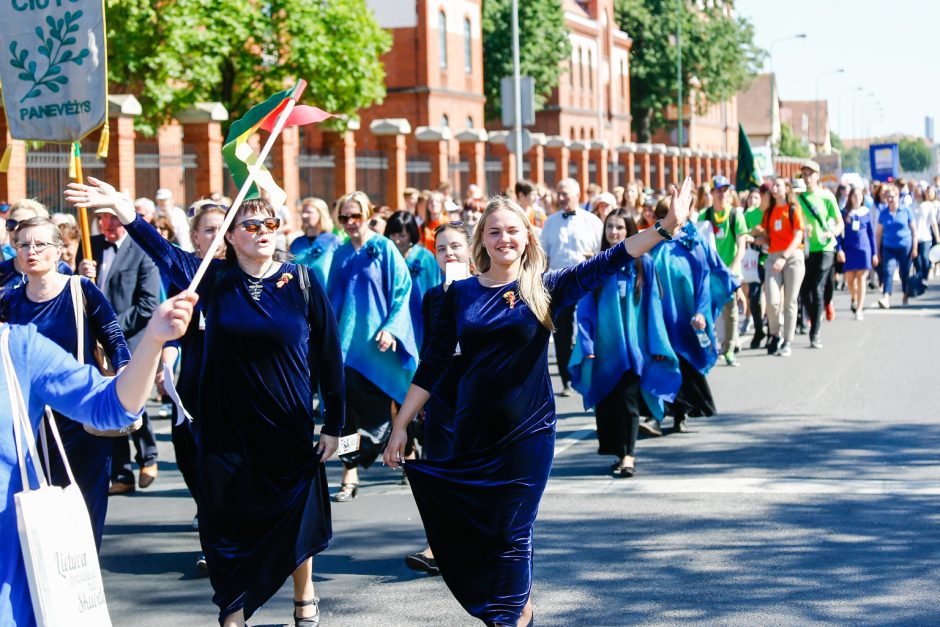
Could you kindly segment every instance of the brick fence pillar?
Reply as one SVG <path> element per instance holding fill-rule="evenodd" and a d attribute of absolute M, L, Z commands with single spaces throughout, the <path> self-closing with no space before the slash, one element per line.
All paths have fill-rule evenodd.
<path fill-rule="evenodd" d="M 179 113 L 176 118 L 183 125 L 183 140 L 191 146 L 196 156 L 196 195 L 203 198 L 214 192 L 222 192 L 224 181 L 224 169 L 221 151 L 224 139 L 222 133 L 221 122 L 228 120 L 228 112 L 220 102 L 200 103 Z M 275 174 L 275 178 L 283 186 L 282 178 Z"/>
<path fill-rule="evenodd" d="M 403 194 L 407 184 L 406 167 L 407 163 L 406 146 L 406 136 L 411 133 L 412 129 L 407 119 L 401 118 L 375 119 L 370 125 L 369 129 L 378 139 L 379 150 L 383 152 L 387 162 L 386 185 L 386 204 L 393 209 L 399 209 L 405 207 Z"/>
<path fill-rule="evenodd" d="M 486 188 L 485 162 L 486 154 L 486 143 L 489 137 L 486 130 L 481 128 L 466 129 L 455 136 L 459 144 L 459 153 L 468 163 L 469 169 L 464 186 L 465 188 L 472 184 L 476 185 L 482 190 Z"/>
<path fill-rule="evenodd" d="M 430 171 L 431 188 L 436 189 L 441 182 L 450 181 L 449 170 L 449 146 L 452 135 L 450 129 L 446 127 L 421 126 L 415 129 L 415 138 L 418 142 L 418 150 L 420 154 L 427 156 L 430 160 L 431 173 Z"/>
<path fill-rule="evenodd" d="M 354 132 L 350 130 L 336 131 L 324 132 L 325 143 L 329 148 L 334 158 L 334 198 L 339 198 L 356 190 L 356 168 L 355 141 Z"/>

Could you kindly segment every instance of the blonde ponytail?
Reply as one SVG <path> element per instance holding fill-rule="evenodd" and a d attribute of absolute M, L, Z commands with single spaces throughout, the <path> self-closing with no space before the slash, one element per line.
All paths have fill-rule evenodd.
<path fill-rule="evenodd" d="M 511 211 L 517 215 L 527 229 L 527 243 L 522 255 L 520 271 L 517 281 L 520 300 L 524 301 L 539 322 L 550 331 L 555 330 L 551 314 L 551 297 L 544 285 L 542 276 L 547 268 L 547 258 L 536 234 L 526 214 L 516 202 L 504 196 L 494 196 L 489 201 L 473 233 L 470 245 L 473 262 L 480 273 L 488 271 L 492 263 L 483 242 L 486 219 L 496 210 L 503 209 Z"/>

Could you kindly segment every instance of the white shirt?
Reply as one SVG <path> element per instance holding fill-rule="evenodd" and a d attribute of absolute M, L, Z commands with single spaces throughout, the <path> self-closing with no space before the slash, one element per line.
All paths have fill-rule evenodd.
<path fill-rule="evenodd" d="M 113 264 L 117 251 L 126 240 L 128 236 L 126 234 L 114 243 L 113 247 L 109 246 L 103 251 L 102 256 L 101 266 L 98 270 L 97 277 L 97 283 L 100 287 L 105 285 L 111 268 Z"/>
<path fill-rule="evenodd" d="M 916 225 L 917 237 L 919 242 L 932 242 L 932 230 L 931 225 L 938 223 L 938 211 L 940 211 L 937 202 L 929 201 L 925 201 L 913 207 L 912 211 Z"/>
<path fill-rule="evenodd" d="M 549 259 L 549 270 L 556 270 L 573 266 L 600 252 L 603 224 L 597 216 L 580 208 L 567 218 L 563 211 L 558 211 L 547 218 L 541 236 L 541 243 Z"/>

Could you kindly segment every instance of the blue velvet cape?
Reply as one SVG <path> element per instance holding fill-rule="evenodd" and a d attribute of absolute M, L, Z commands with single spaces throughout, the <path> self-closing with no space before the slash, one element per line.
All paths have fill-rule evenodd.
<path fill-rule="evenodd" d="M 330 232 L 324 232 L 312 240 L 302 235 L 293 241 L 290 247 L 290 251 L 295 257 L 294 261 L 299 264 L 307 266 L 324 288 L 326 287 L 334 252 L 342 243 L 339 237 Z"/>
<path fill-rule="evenodd" d="M 419 244 L 410 248 L 405 258 L 412 281 L 412 287 L 409 306 L 414 331 L 416 346 L 422 346 L 424 333 L 423 312 L 423 303 L 424 297 L 428 290 L 442 282 L 444 278 L 434 254 L 423 246 Z"/>
<path fill-rule="evenodd" d="M 409 310 L 412 279 L 404 259 L 393 243 L 383 236 L 373 235 L 357 252 L 349 242 L 340 246 L 334 254 L 328 282 L 327 293 L 338 323 L 343 360 L 346 366 L 355 369 L 395 401 L 402 403 L 417 365 L 418 352 Z M 375 338 L 381 329 L 387 331 L 398 341 L 396 350 L 379 351 Z"/>
<path fill-rule="evenodd" d="M 532 528 L 552 464 L 555 435 L 555 408 L 547 360 L 549 333 L 518 295 L 517 282 L 494 288 L 484 288 L 476 277 L 452 283 L 432 326 L 432 332 L 413 383 L 432 393 L 446 372 L 459 340 L 465 371 L 458 385 L 451 457 L 439 460 L 406 461 L 405 467 L 431 546 L 445 582 L 464 609 L 489 625 L 515 625 L 529 596 L 532 578 Z M 631 259 L 622 243 L 578 265 L 543 275 L 543 281 L 551 296 L 553 313 L 572 305 Z"/>
<path fill-rule="evenodd" d="M 285 262 L 278 273 L 261 280 L 262 289 L 257 301 L 251 296 L 248 285 L 255 282 L 236 264 L 214 259 L 197 291 L 206 317 L 204 353 L 195 427 L 200 535 L 221 619 L 241 608 L 249 618 L 277 590 L 302 561 L 326 548 L 332 536 L 329 497 L 325 471 L 314 445 L 313 391 L 310 365 L 315 364 L 321 386 L 324 423 L 320 433 L 337 436 L 344 423 L 344 377 L 335 320 L 320 283 L 311 280 L 307 303 L 297 280 L 298 266 Z M 138 218 L 126 227 L 131 238 L 170 276 L 176 288 L 186 288 L 202 260 L 166 242 L 153 227 Z M 281 278 L 289 272 L 294 278 L 284 283 Z"/>
<path fill-rule="evenodd" d="M 96 544 L 100 549 L 107 509 L 111 469 L 112 442 L 110 438 L 95 436 L 86 432 L 81 424 L 66 415 L 56 413 L 56 421 L 71 468 L 88 508 Z M 74 356 L 77 352 L 78 341 L 71 292 L 67 283 L 60 294 L 46 302 L 33 302 L 27 297 L 25 287 L 4 293 L 2 306 L 3 318 L 13 324 L 35 324 L 40 333 Z M 85 335 L 83 339 L 84 363 L 97 367 L 94 354 L 97 339 L 115 368 L 124 367 L 130 360 L 130 353 L 114 311 L 104 295 L 91 280 L 83 277 L 80 284 L 85 297 Z M 65 487 L 69 481 L 57 449 L 50 449 L 50 462 L 54 484 Z"/>
<path fill-rule="evenodd" d="M 139 415 L 125 412 L 118 398 L 113 379 L 102 378 L 96 367 L 81 364 L 51 340 L 39 334 L 34 325 L 10 325 L 10 348 L 13 365 L 27 403 L 32 428 L 36 434 L 45 404 L 72 417 L 75 421 L 101 429 L 115 429 L 130 425 Z M 17 529 L 14 495 L 23 489 L 13 437 L 12 414 L 8 399 L 8 384 L 2 368 L 0 370 L 0 410 L 0 502 L 0 612 L 0 626 L 32 627 L 36 624 Z"/>
<path fill-rule="evenodd" d="M 641 387 L 646 403 L 657 419 L 661 419 L 665 402 L 673 400 L 681 384 L 678 359 L 670 344 L 663 317 L 662 292 L 651 255 L 642 255 L 643 273 L 639 302 L 634 297 L 637 275 L 634 262 L 629 263 L 604 282 L 601 288 L 581 299 L 577 307 L 577 339 L 568 368 L 572 378 L 572 386 L 582 394 L 585 410 L 593 407 L 611 393 L 625 372 L 634 371 L 640 378 Z M 654 355 L 666 358 L 661 360 L 653 359 Z M 621 283 L 624 294 L 621 298 Z"/>
<path fill-rule="evenodd" d="M 713 303 L 709 265 L 709 248 L 701 239 L 696 230 L 687 223 L 679 237 L 671 241 L 663 241 L 652 250 L 655 267 L 663 288 L 663 315 L 670 342 L 676 354 L 684 359 L 698 371 L 705 374 L 713 367 L 717 359 L 714 328 L 715 310 Z M 690 321 L 697 314 L 702 314 L 706 322 L 706 332 L 711 343 L 709 347 L 701 347 Z"/>

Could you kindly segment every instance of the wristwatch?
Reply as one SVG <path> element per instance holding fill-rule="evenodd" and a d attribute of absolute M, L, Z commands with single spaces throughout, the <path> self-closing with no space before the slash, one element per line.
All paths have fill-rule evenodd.
<path fill-rule="evenodd" d="M 654 225 L 654 228 L 658 234 L 666 240 L 672 240 L 672 234 L 662 226 L 661 221 L 657 220 Z"/>

